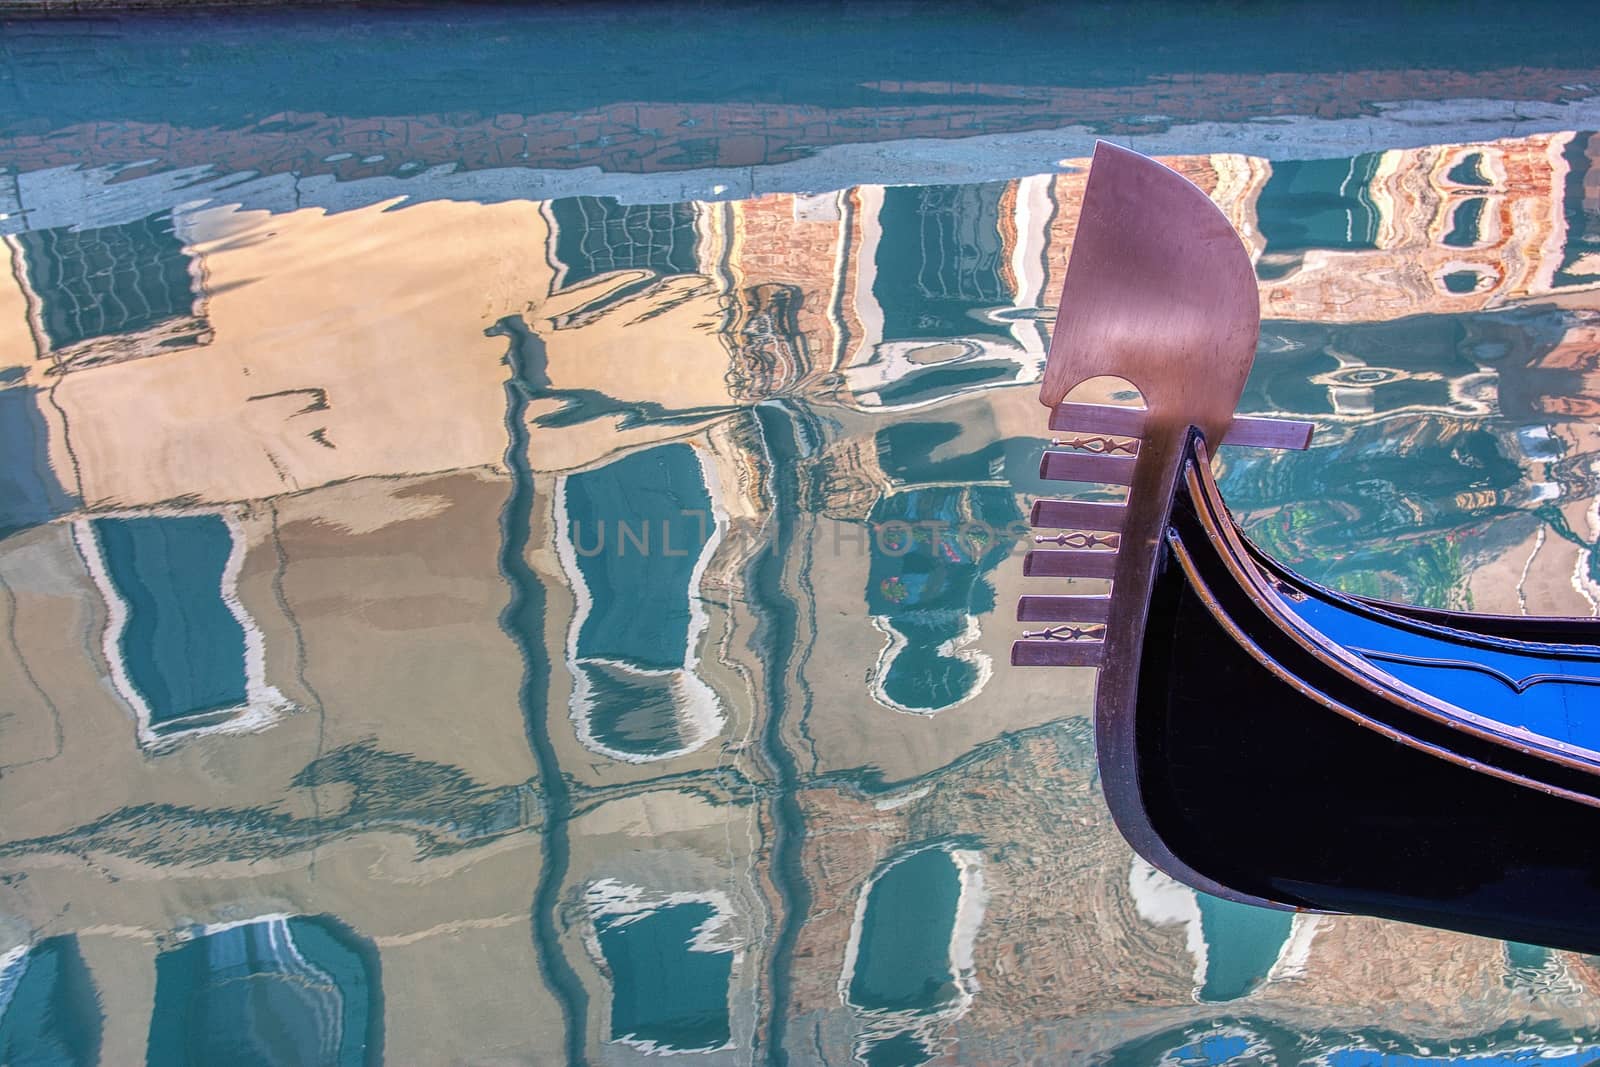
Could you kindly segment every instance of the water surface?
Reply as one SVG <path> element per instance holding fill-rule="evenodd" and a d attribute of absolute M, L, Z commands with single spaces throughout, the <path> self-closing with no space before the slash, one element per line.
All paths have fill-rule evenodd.
<path fill-rule="evenodd" d="M 831 21 L 770 11 L 378 12 L 326 14 L 4 23 L 0 101 L 0 600 L 0 1061 L 55 1063 L 638 1063 L 669 1054 L 708 1064 L 1586 1063 L 1600 1054 L 1600 971 L 1590 958 L 1370 920 L 1263 913 L 1197 895 L 1135 860 L 1104 810 L 1091 739 L 1092 673 L 1008 669 L 1022 540 L 1048 430 L 1036 397 L 1095 136 L 1158 154 L 1218 202 L 1257 262 L 1264 330 L 1244 409 L 1317 422 L 1309 452 L 1222 451 L 1218 473 L 1235 515 L 1258 544 L 1314 579 L 1347 592 L 1481 611 L 1592 615 L 1600 611 L 1595 422 L 1600 355 L 1600 78 L 1592 26 L 1554 9 L 1324 16 L 1160 8 L 1134 26 L 1103 12 L 853 10 Z"/>

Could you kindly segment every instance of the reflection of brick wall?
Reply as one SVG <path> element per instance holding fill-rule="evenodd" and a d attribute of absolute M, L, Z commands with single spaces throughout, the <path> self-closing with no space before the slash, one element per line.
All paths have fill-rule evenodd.
<path fill-rule="evenodd" d="M 880 864 L 907 846 L 938 839 L 952 828 L 983 828 L 983 840 L 973 846 L 985 856 L 984 878 L 988 901 L 973 953 L 981 987 L 959 1028 L 995 1036 L 1011 1030 L 1023 1021 L 1097 1015 L 1110 1005 L 1181 1006 L 1191 1002 L 1194 964 L 1179 926 L 1153 927 L 1137 916 L 1129 889 L 1130 857 L 1093 782 L 1093 755 L 1086 721 L 1078 720 L 1053 733 L 1004 747 L 918 799 L 885 812 L 868 800 L 826 790 L 809 790 L 803 796 L 808 825 L 816 828 L 805 844 L 805 873 L 812 890 L 811 912 L 795 947 L 792 1016 L 840 1010 L 837 986 L 861 888 Z"/>
<path fill-rule="evenodd" d="M 1562 133 L 1476 144 L 1435 146 L 1387 152 L 1369 190 L 1380 217 L 1376 248 L 1351 250 L 1310 249 L 1299 266 L 1263 288 L 1263 317 L 1300 320 L 1377 321 L 1418 314 L 1454 314 L 1475 311 L 1512 299 L 1548 293 L 1563 250 L 1565 231 L 1563 204 L 1567 165 L 1561 154 L 1572 134 Z M 1450 176 L 1464 168 L 1481 172 L 1481 179 L 1465 181 Z"/>
<path fill-rule="evenodd" d="M 733 203 L 736 236 L 730 264 L 737 287 L 767 284 L 792 285 L 804 294 L 797 312 L 799 331 L 807 340 L 815 366 L 827 367 L 840 340 L 829 310 L 843 229 L 836 195 L 810 198 L 785 193 L 760 197 Z"/>
<path fill-rule="evenodd" d="M 1092 1016 L 1105 1012 L 1108 1006 L 1175 1007 L 1191 1002 L 1195 966 L 1180 925 L 1154 926 L 1138 916 L 1130 888 L 1131 853 L 1116 830 L 1098 786 L 1088 723 L 1069 722 L 1057 736 L 1031 738 L 966 778 L 961 792 L 950 790 L 929 797 L 928 824 L 984 827 L 993 861 L 985 876 L 990 901 L 974 952 L 983 987 L 964 1023 L 975 1030 L 997 1035 L 1021 1021 Z"/>
<path fill-rule="evenodd" d="M 879 107 L 820 108 L 794 104 L 620 103 L 584 111 L 525 115 L 440 114 L 353 118 L 314 113 L 278 113 L 245 128 L 188 128 L 148 122 L 93 123 L 50 129 L 29 121 L 0 130 L 0 156 L 19 171 L 155 160 L 129 175 L 176 167 L 212 166 L 221 172 L 332 174 L 343 180 L 394 173 L 399 166 L 455 165 L 467 170 L 511 166 L 570 168 L 590 166 L 631 173 L 770 164 L 801 158 L 821 146 L 922 138 L 946 138 L 1081 126 L 1109 135 L 1158 132 L 1189 122 L 1240 122 L 1266 117 L 1358 118 L 1372 114 L 1372 102 L 1472 99 L 1561 101 L 1587 94 L 1562 87 L 1600 84 L 1600 70 L 1516 69 L 1480 72 L 1360 71 L 1331 74 L 1217 74 L 1155 78 L 1131 85 L 1094 88 L 883 82 L 869 86 L 883 94 Z M 929 97 L 959 97 L 959 103 L 928 103 Z"/>

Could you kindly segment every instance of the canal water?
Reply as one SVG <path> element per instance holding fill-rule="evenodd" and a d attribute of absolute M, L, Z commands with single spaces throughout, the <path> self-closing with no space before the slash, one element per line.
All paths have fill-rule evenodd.
<path fill-rule="evenodd" d="M 1023 4 L 968 10 L 861 6 L 824 13 L 673 7 L 0 18 L 0 872 L 0 1064 L 692 1063 L 721 1064 L 1585 1064 L 1600 1059 L 1600 959 L 1373 920 L 1263 912 L 1195 893 L 1134 858 L 1104 810 L 1092 741 L 1093 672 L 1009 668 L 1027 516 L 1048 431 L 1036 395 L 1096 138 L 1156 154 L 1219 204 L 1257 264 L 1264 328 L 1243 410 L 1316 422 L 1308 452 L 1222 449 L 1217 472 L 1236 518 L 1260 547 L 1314 579 L 1349 592 L 1465 611 L 1600 614 L 1600 39 L 1557 9 L 1291 13 L 1155 7 L 1145 17 Z"/>

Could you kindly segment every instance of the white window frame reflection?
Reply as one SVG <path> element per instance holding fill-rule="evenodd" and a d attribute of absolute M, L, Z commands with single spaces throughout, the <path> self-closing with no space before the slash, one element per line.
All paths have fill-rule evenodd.
<path fill-rule="evenodd" d="M 731 898 L 720 890 L 656 890 L 623 882 L 616 878 L 600 878 L 589 882 L 585 888 L 584 899 L 589 914 L 583 935 L 586 949 L 594 962 L 604 969 L 606 957 L 599 941 L 599 923 L 602 918 L 613 917 L 618 925 L 624 925 L 674 906 L 700 904 L 710 907 L 712 914 L 697 927 L 686 951 L 731 954 L 727 997 L 729 1037 L 726 1044 L 713 1048 L 678 1048 L 657 1046 L 654 1042 L 633 1036 L 615 1037 L 607 1033 L 604 1043 L 626 1045 L 648 1055 L 688 1055 L 724 1052 L 739 1048 L 739 1027 L 733 1003 L 734 991 L 739 985 L 746 961 L 745 943 L 735 919 L 736 913 Z"/>
<path fill-rule="evenodd" d="M 678 443 L 693 448 L 710 504 L 712 525 L 685 587 L 690 616 L 681 668 L 650 669 L 597 657 L 581 656 L 578 646 L 579 637 L 595 603 L 579 564 L 567 502 L 567 475 L 556 478 L 553 508 L 557 555 L 574 599 L 573 613 L 566 632 L 565 659 L 572 685 L 568 711 L 581 743 L 590 750 L 619 761 L 638 764 L 669 760 L 696 752 L 722 733 L 728 719 L 720 696 L 699 674 L 699 646 L 710 624 L 702 593 L 705 573 L 727 532 L 728 522 L 716 469 L 702 446 L 686 441 L 667 441 L 637 451 Z M 581 664 L 587 662 L 602 663 L 640 677 L 665 679 L 670 686 L 680 717 L 694 728 L 686 745 L 660 753 L 628 752 L 607 745 L 596 736 L 590 716 L 594 709 L 593 687 Z M 587 470 L 599 469 L 634 453 L 611 456 Z M 607 536 L 620 538 L 617 522 L 606 522 Z"/>
<path fill-rule="evenodd" d="M 157 750 L 170 747 L 185 738 L 211 734 L 243 734 L 264 730 L 296 708 L 266 677 L 265 636 L 239 598 L 238 585 L 248 547 L 246 534 L 236 509 L 174 512 L 137 510 L 99 512 L 72 522 L 72 538 L 107 611 L 100 648 L 115 692 L 133 713 L 140 747 Z M 243 632 L 245 703 L 204 711 L 205 724 L 183 726 L 183 715 L 158 729 L 153 723 L 153 710 L 133 679 L 120 647 L 131 616 L 129 605 L 117 589 L 92 523 L 98 519 L 203 517 L 211 514 L 222 519 L 231 538 L 231 547 L 220 578 L 218 596 Z"/>
<path fill-rule="evenodd" d="M 947 1026 L 966 1015 L 980 989 L 974 958 L 975 944 L 987 910 L 989 894 L 984 875 L 983 854 L 942 841 L 908 848 L 879 865 L 862 886 L 858 894 L 837 989 L 840 1003 L 864 1023 L 854 1045 L 854 1057 L 863 1064 L 871 1046 L 903 1033 L 910 1033 L 935 1057 L 947 1042 Z M 931 1011 L 866 1009 L 849 1000 L 868 906 L 874 887 L 892 869 L 909 859 L 930 851 L 944 851 L 956 868 L 959 887 L 947 956 L 950 979 L 957 993 L 953 1000 Z"/>
<path fill-rule="evenodd" d="M 1046 337 L 1037 316 L 1046 281 L 1046 255 L 1050 238 L 1049 225 L 1055 211 L 1051 175 L 1035 175 L 1014 180 L 1017 186 L 1014 201 L 1013 223 L 1017 238 L 1008 261 L 1016 284 L 1011 307 L 995 316 L 1003 318 L 1014 342 L 1009 345 L 988 337 L 953 337 L 940 342 L 884 340 L 884 313 L 873 291 L 877 277 L 877 252 L 883 236 L 881 220 L 884 186 L 862 186 L 857 190 L 860 243 L 850 253 L 856 264 L 856 282 L 849 296 L 863 333 L 841 370 L 853 405 L 874 411 L 911 411 L 942 403 L 954 396 L 1037 381 L 1042 375 L 1047 355 Z M 883 404 L 877 394 L 930 365 L 915 360 L 916 354 L 936 343 L 957 344 L 966 351 L 931 366 L 952 367 L 980 363 L 1013 362 L 1016 370 L 1010 377 L 958 388 L 952 392 L 901 403 Z"/>

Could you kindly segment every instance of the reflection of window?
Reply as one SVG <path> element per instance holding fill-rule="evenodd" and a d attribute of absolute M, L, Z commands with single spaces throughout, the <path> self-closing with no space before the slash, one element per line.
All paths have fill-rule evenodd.
<path fill-rule="evenodd" d="M 1190 889 L 1136 856 L 1130 870 L 1129 887 L 1137 915 L 1157 927 L 1180 925 L 1186 930 L 1185 940 L 1195 961 L 1194 996 L 1201 1002 L 1225 1002 L 1243 997 L 1266 981 L 1289 947 L 1296 917 L 1291 913 L 1257 908 L 1220 899 Z"/>
<path fill-rule="evenodd" d="M 1442 241 L 1445 245 L 1453 247 L 1473 247 L 1482 240 L 1482 218 L 1486 200 L 1480 196 L 1458 202 L 1453 211 L 1451 229 Z"/>
<path fill-rule="evenodd" d="M 555 223 L 554 248 L 557 270 L 556 288 L 567 288 L 606 272 L 639 268 L 663 275 L 689 274 L 698 272 L 696 214 L 692 204 L 623 205 L 610 198 L 579 196 L 552 201 L 548 207 Z"/>
<path fill-rule="evenodd" d="M 1343 159 L 1276 162 L 1258 200 L 1258 225 L 1267 242 L 1264 255 L 1273 257 L 1301 253 L 1309 249 L 1374 249 L 1381 215 L 1371 199 L 1370 187 L 1379 167 L 1381 154 L 1370 153 Z"/>
<path fill-rule="evenodd" d="M 1559 269 L 1554 273 L 1553 284 L 1558 287 L 1593 283 L 1600 275 L 1600 167 L 1595 164 L 1600 155 L 1600 134 L 1579 133 L 1569 142 L 1565 154 L 1568 170 L 1563 204 L 1566 221 L 1567 238 Z"/>
<path fill-rule="evenodd" d="M 1010 486 L 978 485 L 974 486 L 924 486 L 880 497 L 869 516 L 871 558 L 866 596 L 867 614 L 886 640 L 870 676 L 870 693 L 878 703 L 902 712 L 933 715 L 976 697 L 992 674 L 991 659 L 974 645 L 980 635 L 978 617 L 994 609 L 994 588 L 987 576 L 1009 555 L 1013 544 L 1006 535 L 1021 518 Z"/>
<path fill-rule="evenodd" d="M 381 1060 L 382 1010 L 377 955 L 369 943 L 329 917 L 269 916 L 244 923 L 205 928 L 157 957 L 155 1003 L 149 1030 L 147 1062 L 154 1064 L 321 1065 L 356 1067 Z"/>
<path fill-rule="evenodd" d="M 162 350 L 208 342 L 210 331 L 200 311 L 198 266 L 185 249 L 170 212 L 162 212 L 131 223 L 76 231 L 65 227 L 20 233 L 14 239 L 27 290 L 36 339 L 42 353 L 51 354 L 59 366 L 70 369 L 156 354 Z"/>
<path fill-rule="evenodd" d="M 731 1041 L 730 991 L 736 945 L 731 941 L 729 904 L 720 893 L 654 893 L 610 879 L 594 882 L 586 893 L 597 944 L 612 986 L 609 1041 L 631 1045 L 647 1053 L 704 1052 L 727 1047 Z"/>
<path fill-rule="evenodd" d="M 1454 295 L 1471 294 L 1484 286 L 1484 276 L 1474 270 L 1457 270 L 1443 274 L 1441 280 L 1446 291 Z"/>
<path fill-rule="evenodd" d="M 866 1022 L 856 1041 L 856 1058 L 862 1063 L 921 1063 L 939 1054 L 945 1028 L 969 1009 L 978 986 L 973 977 L 972 951 L 987 902 L 980 856 L 975 852 L 943 846 L 923 847 L 901 854 L 880 867 L 863 886 L 858 897 L 839 984 L 840 999 Z"/>
<path fill-rule="evenodd" d="M 676 442 L 638 451 L 595 469 L 572 473 L 556 483 L 557 549 L 576 596 L 576 606 L 566 647 L 574 684 L 569 707 L 580 738 L 587 747 L 619 760 L 642 762 L 674 758 L 701 748 L 721 731 L 725 718 L 720 699 L 699 675 L 699 641 L 709 622 L 701 592 L 703 572 L 721 539 L 724 521 L 712 491 L 712 475 L 698 449 Z"/>
<path fill-rule="evenodd" d="M 103 1017 L 96 990 L 73 935 L 62 935 L 0 955 L 0 1063 L 54 1065 L 62 1067 L 89 1067 L 100 1062 Z"/>
<path fill-rule="evenodd" d="M 879 216 L 881 235 L 876 252 L 873 294 L 883 311 L 883 339 L 904 340 L 982 335 L 1010 336 L 1009 323 L 990 321 L 981 312 L 1013 304 L 1015 287 L 1010 278 L 1001 206 L 1008 182 L 970 185 L 886 188 Z"/>
<path fill-rule="evenodd" d="M 116 689 L 135 711 L 142 743 L 150 744 L 184 731 L 252 729 L 264 725 L 287 706 L 279 693 L 264 682 L 263 637 L 238 600 L 237 583 L 245 548 L 241 532 L 221 514 L 145 515 L 88 519 L 74 524 L 78 547 L 109 609 L 103 647 Z"/>
<path fill-rule="evenodd" d="M 1456 185 L 1488 188 L 1493 184 L 1485 173 L 1483 152 L 1473 152 L 1467 154 L 1451 167 L 1447 174 L 1447 180 Z"/>

